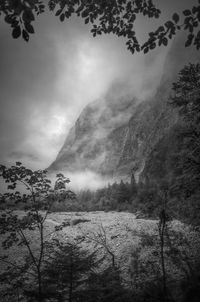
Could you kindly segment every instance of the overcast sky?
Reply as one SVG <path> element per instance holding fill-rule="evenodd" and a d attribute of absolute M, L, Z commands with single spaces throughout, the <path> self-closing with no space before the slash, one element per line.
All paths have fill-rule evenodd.
<path fill-rule="evenodd" d="M 46 13 L 40 17 L 35 24 L 36 34 L 31 36 L 30 42 L 26 43 L 20 39 L 16 40 L 12 39 L 9 26 L 0 19 L 0 109 L 0 163 L 13 163 L 18 160 L 32 168 L 46 168 L 54 160 L 66 137 L 68 131 L 85 105 L 94 100 L 102 98 L 114 81 L 129 82 L 133 94 L 141 99 L 148 98 L 154 91 L 159 82 L 164 61 L 168 48 L 159 48 L 147 55 L 133 55 L 127 51 L 124 40 L 110 35 L 93 38 L 89 31 L 89 26 L 84 25 L 82 19 L 72 19 L 61 24 L 58 18 Z M 182 0 L 174 0 L 162 1 L 155 1 L 163 11 L 163 20 L 167 20 L 174 11 L 182 10 L 196 1 Z M 140 38 L 146 29 L 156 27 L 161 21 L 152 23 L 148 20 L 141 19 L 136 23 Z"/>

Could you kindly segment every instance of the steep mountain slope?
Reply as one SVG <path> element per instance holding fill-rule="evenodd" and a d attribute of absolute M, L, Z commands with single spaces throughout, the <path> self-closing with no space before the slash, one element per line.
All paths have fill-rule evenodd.
<path fill-rule="evenodd" d="M 51 165 L 50 170 L 57 170 L 80 171 L 89 170 L 101 173 L 109 174 L 113 172 L 116 166 L 116 161 L 119 157 L 121 152 L 121 147 L 124 140 L 125 130 L 128 121 L 131 117 L 132 113 L 137 105 L 137 100 L 133 99 L 132 100 L 120 98 L 115 103 L 108 99 L 96 101 L 88 105 L 83 111 L 70 131 L 65 142 L 54 163 Z M 112 134 L 116 133 L 116 129 L 118 129 L 116 147 L 114 151 L 112 148 L 112 144 L 110 136 L 115 140 Z M 108 157 L 113 159 L 109 164 L 109 167 L 104 168 Z"/>
<path fill-rule="evenodd" d="M 176 79 L 178 71 L 182 68 L 184 64 L 190 61 L 194 62 L 198 60 L 199 56 L 198 52 L 192 49 L 187 50 L 183 47 L 179 46 L 184 44 L 178 40 L 172 47 L 168 54 L 164 68 L 164 73 L 156 93 L 151 99 L 141 102 L 133 98 L 112 96 L 89 104 L 83 111 L 73 127 L 70 131 L 64 144 L 56 159 L 49 168 L 50 171 L 70 171 L 74 172 L 89 170 L 111 177 L 118 178 L 128 178 L 133 171 L 137 179 L 144 169 L 147 159 L 154 148 L 161 139 L 166 136 L 169 131 L 177 122 L 178 117 L 176 112 L 168 105 L 168 101 L 171 89 L 171 83 Z"/>

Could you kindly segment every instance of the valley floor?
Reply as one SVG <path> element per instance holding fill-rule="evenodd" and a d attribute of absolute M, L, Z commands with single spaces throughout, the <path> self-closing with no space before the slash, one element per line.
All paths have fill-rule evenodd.
<path fill-rule="evenodd" d="M 90 253 L 97 251 L 97 258 L 104 259 L 102 263 L 102 269 L 112 265 L 113 260 L 120 269 L 122 277 L 128 287 L 132 286 L 138 288 L 146 283 L 152 282 L 162 274 L 160 253 L 161 249 L 159 231 L 159 220 L 138 219 L 136 214 L 125 212 L 110 212 L 97 211 L 93 212 L 70 212 L 50 213 L 47 218 L 45 224 L 45 239 L 49 240 L 58 239 L 65 243 L 70 242 L 78 244 L 79 246 Z M 198 233 L 191 227 L 186 225 L 176 220 L 167 223 L 167 234 L 165 238 L 165 244 L 164 249 L 167 279 L 172 284 L 185 277 L 185 272 L 189 271 L 191 266 L 195 268 L 196 262 L 199 258 L 200 239 Z M 26 251 L 25 247 L 20 247 L 14 246 L 10 249 L 1 252 L 8 254 L 10 260 L 14 258 L 19 263 L 25 259 Z M 29 234 L 28 230 L 26 234 L 30 239 L 37 254 L 38 242 L 38 234 L 34 231 Z M 55 232 L 55 228 L 59 228 L 62 224 L 62 229 Z M 0 262 L 1 270 L 5 266 Z M 23 216 L 23 212 L 18 212 L 18 215 Z"/>

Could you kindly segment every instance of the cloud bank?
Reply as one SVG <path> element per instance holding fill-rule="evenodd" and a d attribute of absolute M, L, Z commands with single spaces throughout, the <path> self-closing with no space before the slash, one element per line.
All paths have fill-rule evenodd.
<path fill-rule="evenodd" d="M 153 94 L 159 82 L 165 58 L 168 48 L 159 48 L 147 55 L 139 54 L 134 56 L 126 50 L 124 40 L 111 35 L 98 37 L 94 39 L 89 32 L 89 26 L 83 25 L 82 20 L 73 18 L 62 25 L 57 18 L 51 16 L 47 13 L 40 18 L 35 26 L 36 34 L 32 36 L 29 43 L 19 40 L 13 40 L 6 24 L 0 19 L 0 37 L 1 41 L 0 48 L 0 104 L 1 108 L 0 113 L 0 163 L 12 163 L 18 160 L 22 161 L 26 165 L 34 169 L 45 168 L 54 160 L 64 141 L 69 130 L 85 106 L 96 99 L 102 99 L 109 90 L 111 95 L 115 88 L 115 83 L 121 83 L 120 93 L 125 97 L 131 95 L 143 101 Z M 167 7 L 165 15 L 170 14 L 172 10 L 182 8 L 186 2 L 177 0 Z M 148 19 L 146 23 L 138 22 L 139 33 L 151 28 Z M 167 5 L 162 0 L 158 5 L 162 2 L 163 7 Z"/>

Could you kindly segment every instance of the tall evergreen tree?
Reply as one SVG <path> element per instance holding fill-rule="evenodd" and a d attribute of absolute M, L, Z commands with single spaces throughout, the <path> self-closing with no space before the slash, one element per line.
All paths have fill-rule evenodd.
<path fill-rule="evenodd" d="M 85 300 L 82 301 L 87 302 L 121 302 L 127 302 L 132 301 L 130 292 L 126 289 L 124 287 L 122 283 L 122 278 L 121 280 L 119 269 L 115 267 L 108 267 L 108 268 L 101 272 L 94 272 L 90 274 L 86 291 L 86 296 Z"/>
<path fill-rule="evenodd" d="M 200 217 L 199 212 L 200 204 L 199 200 L 200 198 L 200 64 L 189 64 L 180 71 L 178 80 L 173 86 L 174 95 L 170 103 L 178 110 L 183 122 L 181 129 L 177 134 L 177 139 L 179 143 L 179 150 L 172 155 L 174 180 L 174 185 L 172 186 L 172 190 L 178 193 L 181 198 L 183 198 L 186 209 L 187 215 L 191 218 L 193 223 L 200 223 Z"/>
<path fill-rule="evenodd" d="M 69 301 L 67 302 L 79 301 L 80 297 L 82 297 L 84 288 L 85 288 L 89 273 L 98 266 L 98 262 L 96 258 L 96 252 L 90 253 L 86 250 L 84 250 L 79 246 L 77 242 L 68 243 L 64 243 L 58 240 L 55 240 L 53 245 L 51 242 L 49 245 L 49 257 L 45 264 L 42 272 L 43 278 L 42 280 L 44 289 L 43 296 L 44 301 L 50 301 L 52 298 L 55 301 Z M 30 289 L 27 293 L 30 297 L 34 297 L 34 290 Z"/>

